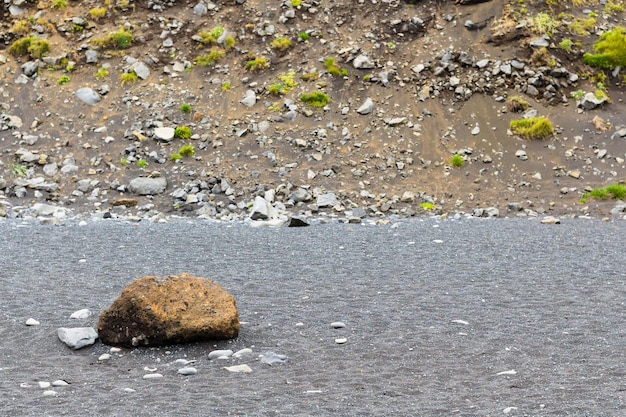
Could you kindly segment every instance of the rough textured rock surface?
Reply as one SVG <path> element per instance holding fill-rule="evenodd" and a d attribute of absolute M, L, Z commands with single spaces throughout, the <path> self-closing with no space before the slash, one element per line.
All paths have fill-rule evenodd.
<path fill-rule="evenodd" d="M 185 274 L 165 277 L 148 276 L 138 279 L 129 285 L 107 310 L 100 315 L 97 327 L 101 341 L 106 344 L 125 347 L 166 345 L 199 341 L 227 339 L 237 337 L 240 328 L 238 312 L 234 298 L 214 281 Z"/>

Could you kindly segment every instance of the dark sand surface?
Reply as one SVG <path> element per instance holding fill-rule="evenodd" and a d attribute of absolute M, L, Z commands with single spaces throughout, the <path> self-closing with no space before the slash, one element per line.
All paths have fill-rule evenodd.
<path fill-rule="evenodd" d="M 0 415 L 12 416 L 69 416 L 92 415 L 123 416 L 456 416 L 620 416 L 626 414 L 626 328 L 624 324 L 626 223 L 572 220 L 553 226 L 539 224 L 538 220 L 481 220 L 447 221 L 411 219 L 388 226 L 321 224 L 301 229 L 255 229 L 242 225 L 179 220 L 168 224 L 106 222 L 50 227 L 10 221 L 0 222 Z M 102 364 L 97 359 L 110 348 L 99 343 L 74 353 L 56 339 L 57 327 L 95 326 L 98 316 L 131 280 L 147 275 L 177 274 L 184 272 L 215 279 L 236 297 L 243 325 L 237 340 L 153 349 L 124 350 Z M 241 359 L 210 361 L 207 353 L 216 348 L 232 349 L 251 348 L 255 354 Z M 288 363 L 271 367 L 258 361 L 258 355 L 270 350 L 289 356 Z M 197 376 L 179 376 L 174 359 L 196 360 Z M 71 385 L 54 389 L 58 395 L 45 397 L 38 381 L 67 380 Z M 223 366 L 246 363 L 254 370 L 250 374 L 231 374 Z M 81 308 L 90 308 L 95 314 L 87 320 L 69 320 L 70 313 Z M 142 380 L 146 366 L 164 375 L 162 379 Z M 26 327 L 25 322 L 30 316 L 42 322 L 39 327 Z M 346 329 L 331 329 L 332 321 L 344 321 Z M 334 339 L 346 337 L 348 342 L 339 346 Z"/>

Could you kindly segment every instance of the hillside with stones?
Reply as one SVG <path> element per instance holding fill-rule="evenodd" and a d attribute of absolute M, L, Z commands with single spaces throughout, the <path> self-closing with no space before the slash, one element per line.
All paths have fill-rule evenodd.
<path fill-rule="evenodd" d="M 624 74 L 620 67 L 602 70 L 582 63 L 604 33 L 625 25 L 622 1 L 370 1 L 284 1 L 240 0 L 209 2 L 26 0 L 3 0 L 0 38 L 0 216 L 58 218 L 74 215 L 160 219 L 173 215 L 231 220 L 246 218 L 258 196 L 278 210 L 308 217 L 319 215 L 351 220 L 418 215 L 518 216 L 559 215 L 622 216 L 623 205 L 614 201 L 580 200 L 589 190 L 624 181 L 626 144 L 623 97 Z M 550 119 L 554 131 L 544 140 L 528 140 L 512 133 L 510 121 L 538 116 Z"/>

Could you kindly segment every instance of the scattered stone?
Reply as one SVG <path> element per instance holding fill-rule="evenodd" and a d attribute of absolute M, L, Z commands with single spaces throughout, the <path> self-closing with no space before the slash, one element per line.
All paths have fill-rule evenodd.
<path fill-rule="evenodd" d="M 250 373 L 253 371 L 252 370 L 249 366 L 245 364 L 240 364 L 242 365 L 237 365 L 228 367 L 224 367 L 224 369 L 232 373 Z"/>
<path fill-rule="evenodd" d="M 577 106 L 582 108 L 585 110 L 591 110 L 596 108 L 607 102 L 609 100 L 605 95 L 599 98 L 592 92 L 590 92 L 585 94 L 583 98 L 577 103 Z"/>
<path fill-rule="evenodd" d="M 347 338 L 336 338 L 335 341 L 336 344 L 345 344 L 347 342 Z"/>
<path fill-rule="evenodd" d="M 92 89 L 88 87 L 83 87 L 76 91 L 75 95 L 82 101 L 87 104 L 93 105 L 97 103 L 101 100 L 101 96 L 97 92 Z"/>
<path fill-rule="evenodd" d="M 235 358 L 240 358 L 244 356 L 252 354 L 254 352 L 250 349 L 248 348 L 244 348 L 236 352 L 232 355 L 234 359 Z"/>
<path fill-rule="evenodd" d="M 90 327 L 84 327 L 80 328 L 59 328 L 57 331 L 58 338 L 69 347 L 72 349 L 77 350 L 90 345 L 94 344 L 98 336 L 96 330 Z"/>
<path fill-rule="evenodd" d="M 246 90 L 245 95 L 245 97 L 239 102 L 245 106 L 250 107 L 251 107 L 255 105 L 257 100 L 256 93 L 252 90 Z"/>
<path fill-rule="evenodd" d="M 163 375 L 159 373 L 149 373 L 151 374 L 147 374 L 143 375 L 142 379 L 146 380 L 151 379 L 156 379 L 163 378 Z"/>
<path fill-rule="evenodd" d="M 362 105 L 356 110 L 358 114 L 365 115 L 369 114 L 376 108 L 372 99 L 368 97 Z"/>
<path fill-rule="evenodd" d="M 91 316 L 92 314 L 90 310 L 88 309 L 83 309 L 76 311 L 70 315 L 70 318 L 73 319 L 85 319 Z"/>
<path fill-rule="evenodd" d="M 63 380 L 54 380 L 51 385 L 55 387 L 68 386 L 70 385 L 67 381 Z"/>
<path fill-rule="evenodd" d="M 131 65 L 130 70 L 134 71 L 138 78 L 144 80 L 148 78 L 150 74 L 150 70 L 143 62 L 139 61 L 137 61 Z"/>
<path fill-rule="evenodd" d="M 154 132 L 153 132 L 155 139 L 166 142 L 170 142 L 174 139 L 175 133 L 175 128 L 169 127 L 161 127 L 154 129 Z"/>
<path fill-rule="evenodd" d="M 153 195 L 162 194 L 166 190 L 167 184 L 167 180 L 162 177 L 151 178 L 145 177 L 137 177 L 130 181 L 128 186 L 128 190 L 133 193 L 139 195 Z"/>
<path fill-rule="evenodd" d="M 279 217 L 279 213 L 266 199 L 260 196 L 256 196 L 254 202 L 253 206 L 250 213 L 250 218 L 253 220 L 260 220 L 275 219 Z"/>
<path fill-rule="evenodd" d="M 316 203 L 317 207 L 321 208 L 328 207 L 333 207 L 339 204 L 340 204 L 336 197 L 335 193 L 330 192 L 332 193 L 321 194 L 317 196 L 317 201 Z"/>
<path fill-rule="evenodd" d="M 218 359 L 222 359 L 231 357 L 233 355 L 233 351 L 231 350 L 215 350 L 211 352 L 210 352 L 208 356 L 209 360 Z"/>
<path fill-rule="evenodd" d="M 353 63 L 354 68 L 357 69 L 370 69 L 374 68 L 375 64 L 374 63 L 367 55 L 361 54 L 354 58 Z"/>
<path fill-rule="evenodd" d="M 111 355 L 107 353 L 103 354 L 98 357 L 98 361 L 107 361 L 111 359 Z"/>
<path fill-rule="evenodd" d="M 310 225 L 310 224 L 306 218 L 299 216 L 290 216 L 286 225 L 288 227 L 305 227 Z"/>
<path fill-rule="evenodd" d="M 346 327 L 345 323 L 339 321 L 337 322 L 333 322 L 329 325 L 332 327 L 336 329 L 340 328 L 344 328 Z"/>
<path fill-rule="evenodd" d="M 272 351 L 267 351 L 269 352 L 266 352 L 260 356 L 261 360 L 261 362 L 270 365 L 281 364 L 285 363 L 288 359 L 285 355 L 278 354 Z"/>
<path fill-rule="evenodd" d="M 40 322 L 32 318 L 30 318 L 24 323 L 28 326 L 39 326 L 40 324 Z"/>
<path fill-rule="evenodd" d="M 127 286 L 113 304 L 101 314 L 97 326 L 102 342 L 110 345 L 126 347 L 143 346 L 153 346 L 209 340 L 231 339 L 239 334 L 239 317 L 234 298 L 214 281 L 185 274 L 162 277 L 148 276 L 139 279 Z"/>
<path fill-rule="evenodd" d="M 178 369 L 177 373 L 185 376 L 196 375 L 198 372 L 196 368 L 194 367 L 183 367 L 185 368 Z"/>
<path fill-rule="evenodd" d="M 542 224 L 559 224 L 561 223 L 560 219 L 557 218 L 552 216 L 546 216 L 548 217 L 544 217 L 541 221 Z"/>
<path fill-rule="evenodd" d="M 138 201 L 136 198 L 120 198 L 111 202 L 111 205 L 114 206 L 137 207 Z"/>

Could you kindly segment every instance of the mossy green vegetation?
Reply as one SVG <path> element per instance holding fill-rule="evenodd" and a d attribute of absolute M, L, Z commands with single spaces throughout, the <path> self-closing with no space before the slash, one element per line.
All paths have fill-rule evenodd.
<path fill-rule="evenodd" d="M 183 113 L 187 114 L 191 113 L 192 109 L 192 106 L 188 103 L 184 103 L 180 105 L 179 110 Z"/>
<path fill-rule="evenodd" d="M 328 73 L 334 76 L 339 76 L 343 77 L 348 75 L 347 69 L 343 68 L 342 68 L 338 65 L 336 63 L 334 58 L 326 58 L 323 63 Z"/>
<path fill-rule="evenodd" d="M 200 43 L 204 44 L 213 45 L 217 45 L 219 39 L 224 32 L 224 28 L 222 26 L 218 26 L 208 32 L 204 31 L 197 32 L 200 39 Z"/>
<path fill-rule="evenodd" d="M 184 126 L 179 126 L 175 128 L 174 136 L 177 138 L 183 139 L 187 139 L 191 138 L 192 134 L 192 133 L 191 129 L 187 126 L 183 125 Z"/>
<path fill-rule="evenodd" d="M 34 59 L 41 59 L 50 49 L 50 45 L 47 40 L 34 36 L 29 36 L 20 39 L 13 42 L 9 48 L 9 52 L 15 56 L 22 56 L 27 55 Z"/>
<path fill-rule="evenodd" d="M 464 160 L 462 156 L 458 154 L 456 154 L 452 156 L 450 160 L 450 164 L 455 167 L 461 167 L 463 166 L 465 161 Z"/>
<path fill-rule="evenodd" d="M 92 44 L 99 47 L 108 48 L 126 49 L 131 46 L 133 41 L 133 36 L 131 31 L 121 28 L 117 31 L 109 34 L 107 37 L 103 38 L 92 39 Z"/>
<path fill-rule="evenodd" d="M 423 202 L 419 204 L 419 208 L 420 207 L 425 210 L 430 211 L 434 210 L 435 208 L 435 207 L 434 203 L 430 202 Z"/>
<path fill-rule="evenodd" d="M 290 39 L 285 37 L 278 37 L 271 42 L 271 48 L 280 51 L 285 51 L 291 47 L 292 43 Z"/>
<path fill-rule="evenodd" d="M 145 168 L 148 167 L 148 162 L 144 159 L 139 159 L 136 163 L 137 166 L 141 168 Z"/>
<path fill-rule="evenodd" d="M 265 69 L 269 68 L 269 63 L 266 58 L 260 57 L 256 57 L 256 56 L 246 62 L 246 68 L 249 70 L 253 72 L 261 71 Z"/>
<path fill-rule="evenodd" d="M 618 200 L 622 200 L 626 199 L 626 185 L 622 184 L 612 184 L 605 187 L 596 188 L 584 194 L 580 201 L 584 205 L 590 197 L 596 200 L 609 200 L 613 199 Z"/>
<path fill-rule="evenodd" d="M 594 45 L 595 54 L 586 53 L 583 58 L 583 62 L 590 66 L 602 69 L 612 69 L 619 66 L 626 66 L 626 28 L 619 26 L 608 32 L 604 33 Z"/>
<path fill-rule="evenodd" d="M 96 73 L 95 76 L 97 79 L 102 80 L 106 79 L 109 75 L 109 73 L 108 68 L 103 66 L 104 67 L 100 67 Z"/>
<path fill-rule="evenodd" d="M 309 93 L 305 93 L 300 96 L 301 101 L 310 105 L 316 107 L 320 108 L 326 106 L 330 101 L 330 97 L 326 94 L 320 91 L 317 91 Z"/>
<path fill-rule="evenodd" d="M 138 81 L 138 77 L 134 70 L 130 70 L 130 71 L 123 73 L 120 75 L 121 85 L 124 86 L 124 85 L 133 83 L 137 81 Z"/>
<path fill-rule="evenodd" d="M 184 145 L 180 147 L 178 154 L 179 154 L 183 157 L 190 157 L 194 155 L 195 153 L 195 151 L 194 146 L 189 144 L 190 145 Z"/>
<path fill-rule="evenodd" d="M 201 55 L 195 58 L 195 64 L 202 67 L 207 66 L 213 65 L 225 57 L 226 51 L 221 48 L 215 47 L 207 54 Z"/>
<path fill-rule="evenodd" d="M 70 77 L 66 75 L 63 75 L 57 79 L 57 83 L 58 85 L 62 85 L 66 84 L 70 82 Z"/>
<path fill-rule="evenodd" d="M 533 117 L 533 118 L 514 120 L 510 121 L 510 130 L 516 135 L 529 140 L 543 140 L 548 138 L 554 134 L 554 128 L 551 122 L 545 117 Z"/>

